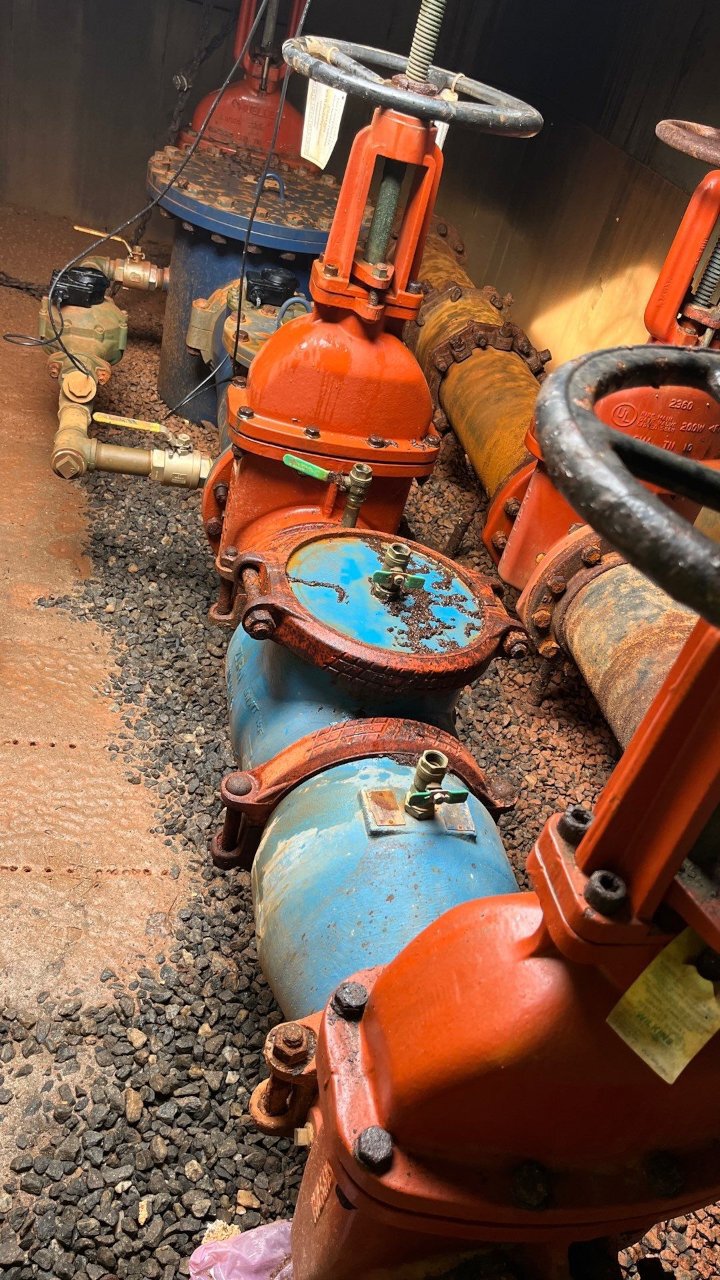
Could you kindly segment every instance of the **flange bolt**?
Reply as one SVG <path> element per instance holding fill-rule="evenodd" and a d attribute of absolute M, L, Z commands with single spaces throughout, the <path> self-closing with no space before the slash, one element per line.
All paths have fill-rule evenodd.
<path fill-rule="evenodd" d="M 558 832 L 563 839 L 574 847 L 578 845 L 592 822 L 592 812 L 577 803 L 569 806 L 561 816 L 558 823 Z"/>
<path fill-rule="evenodd" d="M 241 772 L 237 772 L 229 775 L 225 782 L 225 788 L 230 795 L 237 797 L 242 797 L 248 795 L 252 790 L 253 785 L 251 780 L 246 773 Z"/>
<path fill-rule="evenodd" d="M 587 903 L 597 912 L 607 918 L 613 918 L 626 907 L 628 900 L 627 886 L 622 878 L 610 870 L 601 869 L 592 873 L 588 880 L 584 890 L 584 897 Z"/>
<path fill-rule="evenodd" d="M 368 999 L 368 992 L 364 985 L 350 981 L 341 984 L 336 990 L 332 998 L 332 1008 L 344 1019 L 352 1021 L 358 1021 L 362 1018 Z"/>
<path fill-rule="evenodd" d="M 358 1162 L 375 1173 L 382 1174 L 390 1168 L 393 1158 L 393 1142 L 389 1132 L 378 1126 L 370 1126 L 361 1132 L 356 1141 L 354 1154 Z"/>
<path fill-rule="evenodd" d="M 276 623 L 271 613 L 265 609 L 256 609 L 248 612 L 242 620 L 243 627 L 249 636 L 256 640 L 264 640 L 269 638 L 273 635 L 276 628 Z"/>

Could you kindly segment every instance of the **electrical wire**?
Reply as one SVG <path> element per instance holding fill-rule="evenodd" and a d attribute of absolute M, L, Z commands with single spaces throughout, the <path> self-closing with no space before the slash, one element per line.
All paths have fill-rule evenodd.
<path fill-rule="evenodd" d="M 258 183 L 253 204 L 244 237 L 244 241 L 239 282 L 239 300 L 232 359 L 234 370 L 237 366 L 237 356 L 240 338 L 243 289 L 245 278 L 249 245 L 252 230 L 272 161 L 284 109 L 291 72 L 289 67 L 283 81 L 275 117 L 273 132 L 262 173 Z M 306 0 L 293 37 L 297 38 L 302 33 L 312 0 Z"/>
<path fill-rule="evenodd" d="M 133 226 L 138 220 L 151 212 L 172 188 L 187 166 L 198 147 L 223 95 L 243 61 L 270 1 L 261 1 L 244 45 L 218 90 L 194 139 L 181 163 L 161 191 L 140 210 L 100 237 L 64 265 L 51 284 L 48 293 L 48 316 L 54 337 L 46 338 L 10 333 L 3 334 L 3 339 L 15 345 L 32 348 L 59 346 L 74 366 L 84 374 L 89 372 L 79 359 L 66 347 L 62 340 L 64 325 L 61 307 L 53 303 L 53 297 L 60 281 L 65 274 L 113 237 Z M 278 118 L 272 145 L 274 148 L 279 122 Z M 53 305 L 58 312 L 58 322 L 53 315 Z M 306 12 L 310 1 L 306 0 Z"/>
<path fill-rule="evenodd" d="M 168 410 L 163 416 L 162 421 L 165 421 L 172 416 L 176 414 L 197 395 L 210 383 L 215 379 L 217 374 L 229 358 L 229 353 L 226 353 L 218 365 L 211 369 L 210 373 L 205 377 L 179 402 L 173 407 Z M 232 381 L 234 374 L 228 378 L 220 380 L 217 385 L 226 385 Z"/>

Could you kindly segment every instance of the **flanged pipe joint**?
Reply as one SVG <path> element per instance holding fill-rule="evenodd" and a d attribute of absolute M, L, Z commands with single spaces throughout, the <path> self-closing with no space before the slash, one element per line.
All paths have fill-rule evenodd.
<path fill-rule="evenodd" d="M 345 975 L 365 963 L 383 963 L 448 906 L 485 893 L 510 893 L 517 887 L 493 819 L 510 803 L 506 789 L 490 781 L 453 734 L 453 707 L 459 689 L 482 672 L 496 653 L 522 651 L 524 637 L 483 578 L 414 543 L 397 545 L 390 536 L 325 525 L 291 529 L 279 535 L 261 555 L 240 555 L 234 572 L 250 593 L 228 651 L 227 676 L 233 749 L 241 767 L 222 783 L 227 820 L 212 845 L 218 865 L 251 867 L 260 962 L 283 1011 L 298 1018 L 320 1008 Z M 402 589 L 388 590 L 387 577 L 403 577 Z"/>

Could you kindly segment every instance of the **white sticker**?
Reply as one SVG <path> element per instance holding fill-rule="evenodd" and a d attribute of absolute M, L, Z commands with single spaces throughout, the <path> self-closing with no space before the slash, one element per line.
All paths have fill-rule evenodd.
<path fill-rule="evenodd" d="M 442 150 L 449 131 L 449 122 L 435 121 L 436 135 L 436 144 Z M 458 93 L 450 89 L 446 89 L 441 92 L 440 97 L 448 101 L 458 102 L 459 97 Z"/>
<path fill-rule="evenodd" d="M 339 130 L 347 94 L 343 91 L 310 79 L 308 83 L 308 89 L 301 150 L 302 157 L 315 164 L 322 169 L 326 167 L 338 138 Z"/>

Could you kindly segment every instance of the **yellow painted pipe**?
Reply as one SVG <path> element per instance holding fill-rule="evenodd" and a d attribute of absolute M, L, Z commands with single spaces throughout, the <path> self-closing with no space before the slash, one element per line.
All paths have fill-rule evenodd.
<path fill-rule="evenodd" d="M 474 350 L 467 359 L 450 364 L 439 385 L 440 406 L 461 443 L 483 487 L 491 498 L 513 473 L 531 459 L 523 443 L 532 420 L 539 384 L 523 359 L 514 352 L 487 348 Z M 421 279 L 440 289 L 452 280 L 459 288 L 434 300 L 430 297 L 421 312 L 415 352 L 428 380 L 432 380 L 434 354 L 438 346 L 450 340 L 471 322 L 501 326 L 508 315 L 492 304 L 485 292 L 476 288 L 446 242 L 432 234 L 428 239 L 420 273 Z"/>

